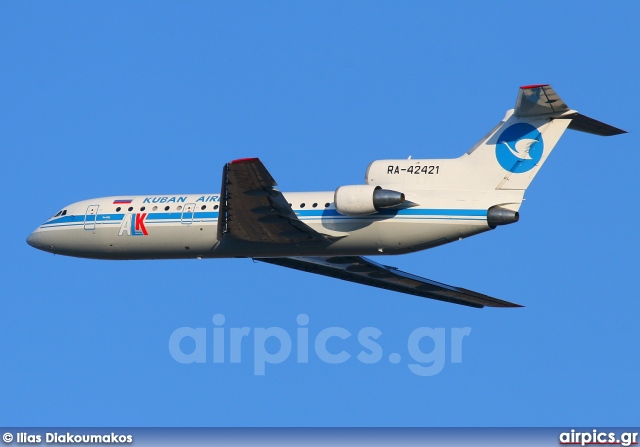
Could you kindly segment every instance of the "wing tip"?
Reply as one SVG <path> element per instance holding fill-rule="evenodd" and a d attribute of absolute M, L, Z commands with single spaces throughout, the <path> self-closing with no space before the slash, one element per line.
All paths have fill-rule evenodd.
<path fill-rule="evenodd" d="M 521 86 L 520 89 L 529 89 L 545 87 L 549 86 L 551 84 L 531 84 L 533 85 L 529 85 Z"/>
<path fill-rule="evenodd" d="M 502 302 L 504 303 L 496 304 L 488 304 L 486 305 L 490 307 L 509 308 L 523 308 L 526 306 L 518 304 L 507 302 Z"/>
<path fill-rule="evenodd" d="M 230 164 L 250 163 L 253 162 L 257 161 L 260 159 L 256 157 L 250 157 L 248 158 L 241 158 L 231 161 Z"/>

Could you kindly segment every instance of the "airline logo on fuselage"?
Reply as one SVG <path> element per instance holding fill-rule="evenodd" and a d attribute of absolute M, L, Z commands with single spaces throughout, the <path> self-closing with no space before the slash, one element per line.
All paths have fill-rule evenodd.
<path fill-rule="evenodd" d="M 118 235 L 121 236 L 125 235 L 130 236 L 147 236 L 148 234 L 145 224 L 145 220 L 147 216 L 147 213 L 126 213 L 121 223 L 120 229 Z"/>

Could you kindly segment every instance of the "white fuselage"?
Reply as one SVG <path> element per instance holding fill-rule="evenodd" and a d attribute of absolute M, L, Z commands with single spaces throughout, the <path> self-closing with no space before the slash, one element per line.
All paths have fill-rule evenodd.
<path fill-rule="evenodd" d="M 285 193 L 285 197 L 300 220 L 318 232 L 335 237 L 335 242 L 324 248 L 299 244 L 220 243 L 216 237 L 221 197 L 217 194 L 189 194 L 154 196 L 128 196 L 106 197 L 78 202 L 70 205 L 36 229 L 28 238 L 28 244 L 45 251 L 72 256 L 102 259 L 158 259 L 181 258 L 266 257 L 396 254 L 411 252 L 433 247 L 489 230 L 487 211 L 491 206 L 502 203 L 521 203 L 523 193 L 504 191 L 481 192 L 475 191 L 424 191 L 406 194 L 412 206 L 401 209 L 388 209 L 366 216 L 345 216 L 337 212 L 333 203 L 334 191 Z"/>

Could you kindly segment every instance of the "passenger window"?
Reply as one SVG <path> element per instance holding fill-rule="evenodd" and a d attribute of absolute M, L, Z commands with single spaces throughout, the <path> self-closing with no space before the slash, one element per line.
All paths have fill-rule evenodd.
<path fill-rule="evenodd" d="M 325 208 L 328 208 L 330 205 L 330 203 L 325 203 Z"/>
<path fill-rule="evenodd" d="M 204 206 L 201 206 L 201 210 L 205 210 L 206 209 L 206 205 L 202 205 Z"/>
<path fill-rule="evenodd" d="M 316 208 L 318 204 L 317 203 L 313 203 L 312 207 L 315 208 Z"/>
<path fill-rule="evenodd" d="M 129 207 L 128 210 L 129 211 L 131 211 L 129 212 L 133 211 L 133 207 Z"/>
<path fill-rule="evenodd" d="M 217 210 L 218 209 L 218 205 L 215 205 L 214 208 L 214 210 Z"/>
<path fill-rule="evenodd" d="M 145 210 L 145 206 L 142 206 L 140 209 L 140 211 L 144 211 Z"/>
<path fill-rule="evenodd" d="M 179 212 L 182 208 L 182 206 L 178 206 L 177 209 Z"/>
<path fill-rule="evenodd" d="M 300 207 L 303 208 L 305 207 L 305 203 L 301 203 Z"/>
<path fill-rule="evenodd" d="M 121 207 L 117 207 L 116 209 L 116 213 L 117 212 L 121 211 Z"/>
<path fill-rule="evenodd" d="M 170 208 L 171 207 L 167 206 L 165 207 L 165 211 L 168 211 Z"/>
<path fill-rule="evenodd" d="M 157 210 L 157 206 L 153 206 L 152 211 L 156 211 Z"/>

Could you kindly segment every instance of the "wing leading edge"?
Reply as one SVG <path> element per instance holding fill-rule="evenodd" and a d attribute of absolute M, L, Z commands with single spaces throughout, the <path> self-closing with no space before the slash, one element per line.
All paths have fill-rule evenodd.
<path fill-rule="evenodd" d="M 481 308 L 485 306 L 494 307 L 523 307 L 520 305 L 505 301 L 469 290 L 444 284 L 401 271 L 393 267 L 381 265 L 363 257 L 353 256 L 336 256 L 334 257 L 299 257 L 277 258 L 255 258 L 255 260 L 281 266 L 375 287 L 467 306 Z"/>

